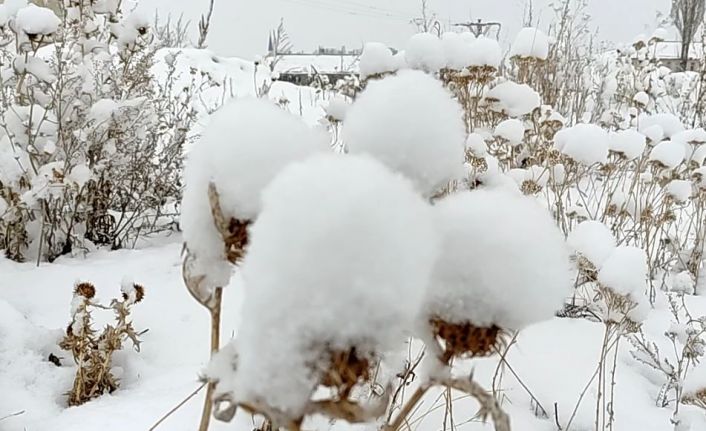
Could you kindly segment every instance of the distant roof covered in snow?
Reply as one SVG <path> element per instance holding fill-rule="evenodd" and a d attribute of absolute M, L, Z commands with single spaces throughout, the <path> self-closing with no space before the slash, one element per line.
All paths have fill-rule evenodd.
<path fill-rule="evenodd" d="M 682 46 L 680 41 L 662 41 L 656 43 L 654 48 L 649 48 L 655 50 L 656 57 L 660 59 L 676 59 L 680 58 Z M 689 53 L 689 59 L 701 59 L 703 56 L 703 49 L 704 47 L 702 42 L 692 42 Z"/>

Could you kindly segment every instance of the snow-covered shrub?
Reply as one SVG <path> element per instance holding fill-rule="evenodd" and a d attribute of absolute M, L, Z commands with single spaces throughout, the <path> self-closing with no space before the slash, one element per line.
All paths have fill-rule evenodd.
<path fill-rule="evenodd" d="M 242 325 L 235 343 L 237 354 L 235 367 L 211 367 L 211 375 L 218 380 L 218 393 L 236 403 L 260 407 L 272 418 L 286 419 L 285 425 L 306 415 L 314 389 L 319 385 L 332 387 L 341 399 L 346 399 L 354 385 L 370 378 L 368 368 L 386 353 L 397 349 L 409 330 L 421 304 L 438 249 L 438 241 L 431 210 L 409 181 L 368 156 L 318 155 L 286 167 L 264 191 L 261 211 L 251 230 L 251 242 L 241 270 L 247 287 Z M 340 363 L 336 359 L 340 355 L 347 357 L 349 362 Z M 288 316 L 286 325 L 282 325 L 283 316 Z"/>
<path fill-rule="evenodd" d="M 8 208 L 0 217 L 0 248 L 13 259 L 31 258 L 53 260 L 59 255 L 89 249 L 95 245 L 108 245 L 115 248 L 132 245 L 139 235 L 176 227 L 177 204 L 180 197 L 180 172 L 183 146 L 189 139 L 196 115 L 187 100 L 194 91 L 188 88 L 175 100 L 172 68 L 164 80 L 158 80 L 152 72 L 156 48 L 149 24 L 140 15 L 123 13 L 116 2 L 97 3 L 84 0 L 60 3 L 62 19 L 51 10 L 32 5 L 5 11 L 8 24 L 1 29 L 7 42 L 1 49 L 3 60 L 1 95 L 3 102 L 3 113 L 0 124 L 0 194 Z"/>
<path fill-rule="evenodd" d="M 106 393 L 111 393 L 119 388 L 119 380 L 113 373 L 113 355 L 122 349 L 125 342 L 129 339 L 138 352 L 140 347 L 139 333 L 133 327 L 130 314 L 132 306 L 144 299 L 145 289 L 141 285 L 125 280 L 121 286 L 121 297 L 112 299 L 108 307 L 103 306 L 95 301 L 96 288 L 90 282 L 80 282 L 75 285 L 73 299 L 71 305 L 71 321 L 66 330 L 66 334 L 59 344 L 61 348 L 70 352 L 77 367 L 72 389 L 68 392 L 68 405 L 73 406 L 80 405 Z M 114 312 L 115 325 L 107 325 L 100 334 L 93 328 L 94 320 L 91 312 L 109 308 Z"/>
<path fill-rule="evenodd" d="M 435 208 L 437 225 L 442 229 L 442 253 L 436 264 L 426 299 L 423 318 L 429 321 L 435 336 L 445 340 L 444 361 L 461 354 L 482 355 L 494 352 L 495 342 L 482 338 L 497 329 L 518 330 L 532 323 L 551 318 L 570 294 L 571 280 L 567 250 L 562 236 L 547 212 L 531 198 L 502 191 L 478 190 L 451 195 L 438 202 Z"/>
<path fill-rule="evenodd" d="M 276 106 L 271 102 L 260 99 L 244 99 L 231 102 L 214 114 L 202 138 L 189 154 L 185 175 L 186 188 L 182 205 L 181 225 L 188 254 L 188 279 L 200 280 L 195 290 L 201 297 L 208 298 L 214 288 L 227 285 L 231 270 L 230 264 L 240 262 L 247 239 L 246 227 L 260 212 L 262 191 L 282 168 L 293 161 L 300 160 L 317 151 L 327 150 L 326 138 L 313 131 L 300 119 Z M 226 224 L 224 233 L 214 220 L 214 209 L 216 205 Z"/>
<path fill-rule="evenodd" d="M 461 177 L 464 158 L 464 131 L 461 108 L 439 81 L 424 73 L 417 71 L 401 71 L 395 76 L 371 83 L 359 96 L 349 110 L 343 128 L 344 143 L 351 154 L 369 154 L 380 160 L 392 169 L 409 177 L 423 194 L 431 197 L 450 181 Z"/>

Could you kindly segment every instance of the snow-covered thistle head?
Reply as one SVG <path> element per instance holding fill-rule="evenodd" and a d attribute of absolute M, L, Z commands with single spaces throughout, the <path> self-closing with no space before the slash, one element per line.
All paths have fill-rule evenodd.
<path fill-rule="evenodd" d="M 368 156 L 318 155 L 289 166 L 276 177 L 263 194 L 263 208 L 251 230 L 251 244 L 241 269 L 246 289 L 242 324 L 237 341 L 237 370 L 221 370 L 225 374 L 213 376 L 219 380 L 219 392 L 230 393 L 236 403 L 267 404 L 267 408 L 293 420 L 301 417 L 314 389 L 319 385 L 332 386 L 344 399 L 357 379 L 366 377 L 367 370 L 362 365 L 397 347 L 411 326 L 419 309 L 438 249 L 437 236 L 430 207 L 416 192 L 409 181 Z M 336 379 L 345 364 L 353 365 L 354 379 Z"/>
<path fill-rule="evenodd" d="M 435 205 L 436 221 L 443 234 L 441 255 L 436 264 L 428 292 L 422 319 L 430 322 L 435 335 L 445 341 L 445 359 L 464 354 L 481 355 L 493 352 L 494 340 L 478 340 L 474 335 L 495 337 L 500 329 L 517 330 L 535 322 L 551 318 L 569 292 L 571 284 L 567 253 L 562 236 L 545 210 L 529 198 L 508 192 L 478 190 L 449 196 Z M 468 336 L 449 339 L 447 335 L 454 333 L 455 328 Z"/>
<path fill-rule="evenodd" d="M 463 171 L 465 132 L 461 108 L 439 81 L 424 73 L 417 71 L 400 71 L 397 75 L 370 84 L 348 111 L 343 129 L 343 138 L 346 146 L 351 154 L 369 153 L 392 169 L 405 175 L 413 181 L 420 192 L 427 196 L 433 195 L 450 181 L 460 177 Z"/>
<path fill-rule="evenodd" d="M 292 161 L 300 160 L 317 151 L 324 151 L 328 148 L 325 140 L 295 116 L 280 109 L 270 102 L 256 99 L 245 99 L 230 103 L 214 114 L 202 138 L 189 153 L 185 175 L 186 187 L 183 200 L 181 223 L 187 248 L 192 258 L 191 276 L 205 276 L 204 285 L 213 287 L 226 285 L 230 275 L 229 261 L 238 260 L 243 254 L 230 248 L 243 245 L 246 225 L 257 217 L 260 209 L 260 196 L 263 189 L 280 170 Z"/>

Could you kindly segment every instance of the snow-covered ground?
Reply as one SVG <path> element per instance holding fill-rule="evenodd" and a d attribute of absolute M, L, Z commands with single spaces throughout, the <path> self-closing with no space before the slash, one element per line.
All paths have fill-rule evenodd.
<path fill-rule="evenodd" d="M 82 258 L 63 258 L 52 264 L 15 263 L 0 257 L 0 364 L 0 417 L 23 412 L 0 422 L 2 431 L 44 431 L 52 430 L 95 431 L 147 430 L 164 414 L 199 386 L 198 376 L 208 357 L 208 315 L 189 295 L 181 282 L 181 239 L 176 236 L 137 250 L 99 251 Z M 564 429 L 597 366 L 604 326 L 589 321 L 557 318 L 524 329 L 506 358 L 515 373 L 550 416 L 544 420 L 533 413 L 538 409 L 516 378 L 506 369 L 499 387 L 504 406 L 512 416 L 515 430 L 556 431 L 555 416 Z M 56 343 L 68 323 L 73 285 L 76 280 L 88 280 L 96 285 L 98 299 L 105 303 L 118 294 L 121 281 L 127 275 L 146 287 L 146 298 L 134 307 L 133 318 L 137 330 L 150 329 L 143 336 L 141 352 L 137 353 L 128 348 L 116 357 L 116 366 L 123 368 L 120 390 L 78 407 L 66 407 L 65 394 L 70 388 L 75 369 L 69 354 L 58 349 Z M 657 408 L 654 401 L 662 383 L 661 379 L 630 357 L 628 342 L 622 342 L 618 362 L 615 408 L 615 430 L 671 431 L 671 408 Z M 436 430 L 444 423 L 445 407 L 444 392 L 429 393 L 417 410 L 409 427 L 414 430 Z M 238 325 L 243 286 L 236 276 L 225 291 L 223 334 L 227 339 L 233 335 Z M 159 427 L 165 430 L 194 430 L 198 421 L 203 397 L 202 393 L 192 399 Z M 473 418 L 478 405 L 454 393 L 453 419 L 457 428 L 471 430 L 492 429 Z M 570 429 L 578 431 L 594 428 L 596 389 L 592 384 L 580 404 Z M 473 372 L 477 380 L 490 389 L 498 360 L 491 358 L 465 362 L 456 367 L 456 373 Z M 671 325 L 671 316 L 663 299 L 646 321 L 646 333 L 657 340 L 667 341 L 662 335 Z M 693 407 L 681 406 L 692 420 L 691 430 L 706 430 L 706 419 L 702 411 Z M 212 429 L 251 429 L 253 422 L 245 414 L 238 416 L 236 424 L 213 423 Z M 694 316 L 706 314 L 706 297 L 689 297 L 688 304 Z M 63 359 L 61 368 L 47 361 L 51 352 Z M 96 315 L 97 322 L 107 322 L 110 313 Z"/>

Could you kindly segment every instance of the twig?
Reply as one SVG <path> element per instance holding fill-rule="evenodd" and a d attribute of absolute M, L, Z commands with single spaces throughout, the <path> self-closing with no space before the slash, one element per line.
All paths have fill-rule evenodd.
<path fill-rule="evenodd" d="M 17 412 L 1 417 L 0 416 L 0 421 L 2 421 L 10 418 L 13 417 L 19 416 L 25 413 L 25 410 L 22 410 Z"/>
<path fill-rule="evenodd" d="M 198 394 L 208 383 L 204 382 L 196 389 L 159 419 L 152 427 L 150 427 L 148 431 L 153 431 L 163 422 L 192 398 Z"/>

